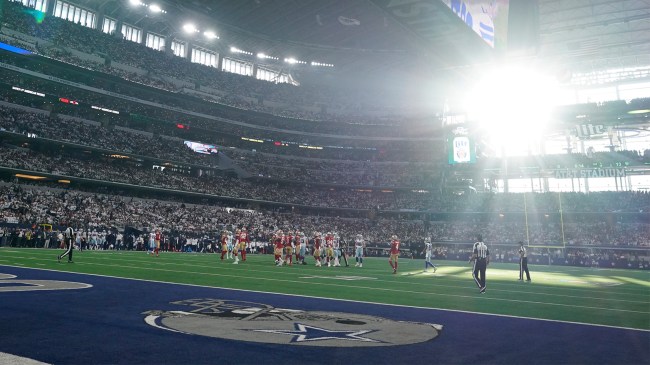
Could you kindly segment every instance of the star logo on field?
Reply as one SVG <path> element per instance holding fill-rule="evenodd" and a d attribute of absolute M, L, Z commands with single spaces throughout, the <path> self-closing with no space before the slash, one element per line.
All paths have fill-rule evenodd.
<path fill-rule="evenodd" d="M 294 336 L 291 341 L 292 342 L 323 341 L 321 340 L 343 340 L 350 341 L 373 342 L 379 343 L 383 341 L 380 341 L 361 336 L 368 333 L 375 332 L 375 330 L 331 330 L 303 324 L 299 323 L 295 323 L 295 330 L 254 330 L 252 331 L 259 332 L 281 334 Z"/>

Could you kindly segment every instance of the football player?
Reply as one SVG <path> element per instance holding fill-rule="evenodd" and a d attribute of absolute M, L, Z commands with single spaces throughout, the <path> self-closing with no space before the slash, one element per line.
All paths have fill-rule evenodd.
<path fill-rule="evenodd" d="M 363 253 L 365 245 L 365 242 L 362 235 L 361 234 L 357 234 L 355 240 L 355 260 L 356 262 L 355 266 L 358 267 L 362 267 L 363 263 Z"/>
<path fill-rule="evenodd" d="M 304 233 L 299 231 L 298 235 L 297 240 L 299 247 L 299 248 L 296 253 L 299 257 L 299 261 L 302 265 L 306 265 L 305 258 L 307 247 L 308 240 Z"/>
<path fill-rule="evenodd" d="M 234 260 L 233 264 L 237 264 L 239 263 L 238 254 L 239 249 L 240 233 L 240 229 L 236 229 L 234 235 L 230 237 L 229 244 L 230 245 L 231 257 L 229 258 L 234 258 Z"/>
<path fill-rule="evenodd" d="M 247 231 L 247 227 L 242 227 L 241 231 L 239 235 L 239 252 L 241 253 L 242 261 L 246 261 L 246 254 L 247 248 L 250 242 L 250 237 Z"/>
<path fill-rule="evenodd" d="M 316 261 L 315 266 L 321 267 L 321 257 L 320 259 L 321 252 L 321 248 L 322 242 L 321 235 L 319 232 L 315 232 L 314 239 L 314 250 L 313 254 L 314 258 Z"/>
<path fill-rule="evenodd" d="M 283 242 L 285 255 L 284 261 L 290 266 L 292 266 L 293 252 L 294 247 L 293 236 L 293 232 L 288 230 L 287 235 L 286 234 L 283 238 Z"/>
<path fill-rule="evenodd" d="M 390 250 L 390 254 L 389 263 L 393 269 L 393 274 L 396 274 L 398 267 L 398 263 L 399 251 L 400 241 L 399 241 L 397 236 L 396 235 L 392 235 L 391 239 Z"/>
<path fill-rule="evenodd" d="M 428 272 L 428 268 L 430 265 L 433 269 L 435 274 L 437 267 L 431 262 L 432 252 L 432 245 L 430 237 L 426 237 L 424 242 L 425 246 L 424 253 L 425 251 L 425 265 L 424 272 Z"/>
<path fill-rule="evenodd" d="M 282 230 L 278 230 L 275 235 L 273 240 L 274 244 L 274 252 L 275 262 L 276 266 L 282 266 L 283 262 L 282 258 L 283 244 L 283 232 Z"/>
<path fill-rule="evenodd" d="M 226 230 L 222 230 L 220 239 L 221 249 L 222 251 L 221 256 L 221 260 L 223 260 L 228 251 L 228 231 Z"/>
<path fill-rule="evenodd" d="M 334 237 L 331 232 L 328 232 L 325 237 L 326 258 L 327 266 L 331 267 L 333 259 L 333 245 Z"/>
<path fill-rule="evenodd" d="M 333 233 L 333 241 L 332 249 L 333 247 L 334 265 L 335 267 L 339 267 L 340 265 L 339 257 L 341 256 L 340 245 L 340 241 L 337 233 Z"/>

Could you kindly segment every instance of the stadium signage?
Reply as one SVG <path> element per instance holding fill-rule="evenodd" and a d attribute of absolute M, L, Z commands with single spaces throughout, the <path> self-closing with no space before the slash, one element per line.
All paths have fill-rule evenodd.
<path fill-rule="evenodd" d="M 23 92 L 28 94 L 35 95 L 41 97 L 45 97 L 45 94 L 27 89 L 19 88 L 21 87 L 12 86 L 12 90 Z"/>
<path fill-rule="evenodd" d="M 93 109 L 98 110 L 115 114 L 120 114 L 119 111 L 114 110 L 93 105 L 93 106 L 90 107 Z"/>
<path fill-rule="evenodd" d="M 576 125 L 576 134 L 578 138 L 584 139 L 588 139 L 592 136 L 602 134 L 608 131 L 604 125 L 597 125 L 587 124 L 585 125 Z"/>
<path fill-rule="evenodd" d="M 169 303 L 180 310 L 150 310 L 143 313 L 145 323 L 155 328 L 176 333 L 250 342 L 296 346 L 339 347 L 377 347 L 396 346 L 426 342 L 437 338 L 443 329 L 442 325 L 430 323 L 401 321 L 364 314 L 278 308 L 267 304 L 242 301 L 205 298 L 183 300 Z"/>
<path fill-rule="evenodd" d="M 579 169 L 555 170 L 555 179 L 572 178 L 587 178 L 610 177 L 622 177 L 626 176 L 626 168 L 596 168 L 592 169 Z"/>

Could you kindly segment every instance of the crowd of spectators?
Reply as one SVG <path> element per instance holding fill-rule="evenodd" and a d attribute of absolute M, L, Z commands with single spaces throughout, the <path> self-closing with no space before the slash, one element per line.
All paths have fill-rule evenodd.
<path fill-rule="evenodd" d="M 103 127 L 98 123 L 53 117 L 49 117 L 42 114 L 23 111 L 17 109 L 0 106 L 0 129 L 16 133 L 34 135 L 39 137 L 104 149 L 110 152 L 132 154 L 200 165 L 216 167 L 219 163 L 216 155 L 199 154 L 187 147 L 182 139 L 167 137 L 156 136 L 152 134 L 125 128 L 111 129 Z"/>
<path fill-rule="evenodd" d="M 155 136 L 151 133 L 125 128 L 106 128 L 95 122 L 48 117 L 43 114 L 27 112 L 14 108 L 0 106 L 0 129 L 17 133 L 30 135 L 104 149 L 110 152 L 132 154 L 200 165 L 216 167 L 219 163 L 215 155 L 199 154 L 186 147 L 182 139 L 169 136 Z M 313 183 L 318 182 L 343 185 L 403 187 L 408 186 L 415 187 L 430 186 L 435 179 L 431 176 L 435 170 L 433 164 L 403 162 L 399 163 L 391 163 L 331 160 L 321 159 L 293 158 L 234 149 L 223 149 L 222 151 L 244 169 L 255 176 L 274 178 Z"/>
<path fill-rule="evenodd" d="M 370 209 L 394 211 L 459 212 L 538 212 L 557 213 L 561 209 L 565 212 L 647 212 L 650 208 L 650 194 L 642 192 L 563 193 L 513 194 L 463 194 L 459 196 L 428 190 L 373 190 L 344 187 L 336 188 L 304 184 L 289 185 L 281 182 L 247 180 L 215 175 L 196 176 L 167 169 L 162 170 L 119 159 L 70 154 L 63 150 L 48 154 L 24 148 L 17 148 L 6 145 L 0 147 L 0 166 L 56 175 L 130 184 L 140 186 L 169 189 L 239 199 L 259 200 L 293 205 L 332 208 Z"/>
<path fill-rule="evenodd" d="M 518 262 L 517 241 L 524 240 L 531 246 L 529 253 L 531 263 L 538 264 L 647 268 L 650 245 L 650 223 L 618 223 L 604 224 L 598 218 L 578 224 L 568 224 L 563 227 L 567 242 L 561 243 L 560 226 L 551 227 L 538 223 L 531 223 L 530 230 L 545 233 L 540 236 L 532 234 L 529 242 L 526 238 L 526 228 L 521 224 L 494 221 L 490 222 L 474 221 L 456 217 L 445 221 L 427 222 L 420 220 L 408 220 L 397 217 L 374 220 L 363 218 L 349 218 L 303 215 L 260 209 L 235 209 L 220 205 L 202 205 L 92 193 L 35 186 L 3 183 L 0 187 L 0 236 L 4 245 L 31 247 L 59 247 L 56 238 L 46 244 L 45 227 L 52 225 L 56 230 L 70 224 L 85 236 L 84 246 L 93 249 L 144 249 L 147 233 L 159 229 L 166 238 L 166 249 L 182 251 L 213 251 L 221 231 L 247 227 L 252 239 L 251 252 L 265 252 L 274 232 L 280 229 L 287 231 L 301 231 L 311 238 L 315 232 L 337 232 L 347 247 L 358 234 L 362 234 L 367 243 L 367 256 L 386 256 L 390 238 L 395 233 L 403 243 L 403 256 L 417 258 L 422 258 L 424 237 L 430 236 L 436 244 L 434 260 L 465 260 L 470 256 L 472 237 L 479 231 L 490 244 L 492 259 L 497 262 Z"/>
<path fill-rule="evenodd" d="M 281 183 L 267 183 L 256 181 L 249 181 L 219 176 L 205 176 L 197 177 L 186 174 L 172 172 L 168 169 L 163 170 L 140 166 L 118 159 L 87 159 L 91 156 L 80 157 L 59 154 L 53 156 L 21 148 L 0 147 L 0 166 L 64 176 L 92 179 L 151 187 L 185 191 L 241 199 L 251 199 L 307 206 L 364 209 L 375 208 L 389 210 L 396 210 L 402 207 L 410 209 L 426 209 L 429 200 L 423 198 L 424 193 L 396 193 L 392 192 L 378 193 L 349 188 L 343 188 L 335 190 L 323 187 L 291 186 Z"/>
<path fill-rule="evenodd" d="M 310 159 L 291 157 L 233 149 L 228 149 L 223 152 L 244 169 L 256 176 L 314 183 L 316 182 L 356 186 L 414 187 L 429 187 L 435 184 L 436 178 L 435 173 L 440 167 L 432 163 L 414 162 L 396 162 L 390 163 L 342 160 Z"/>
<path fill-rule="evenodd" d="M 221 150 L 237 164 L 254 176 L 311 183 L 323 183 L 356 186 L 415 187 L 429 189 L 436 185 L 439 180 L 440 164 L 417 162 L 374 162 L 291 157 L 229 148 Z M 214 156 L 198 154 L 183 145 L 184 139 L 145 132 L 128 128 L 104 128 L 98 122 L 72 120 L 55 117 L 48 117 L 43 114 L 26 112 L 16 108 L 0 107 L 0 129 L 52 139 L 105 149 L 109 152 L 133 154 L 206 166 L 217 166 L 219 160 Z M 640 155 L 634 151 L 619 151 L 612 153 L 598 153 L 597 156 L 587 157 L 583 155 L 549 155 L 541 159 L 536 156 L 535 161 L 543 169 L 545 165 L 553 167 L 557 164 L 567 165 L 580 163 L 586 165 L 594 159 L 601 161 L 621 161 L 625 160 L 637 163 L 649 162 L 650 154 Z M 514 166 L 518 163 L 515 158 L 510 164 Z M 520 158 L 520 164 L 525 165 L 524 159 Z"/>
<path fill-rule="evenodd" d="M 55 96 L 55 100 L 62 96 L 68 99 L 78 101 L 80 105 L 49 101 L 60 113 L 93 120 L 107 120 L 114 125 L 134 125 L 145 118 L 144 127 L 157 134 L 188 135 L 188 129 L 181 130 L 175 129 L 178 123 L 190 126 L 194 134 L 200 133 L 201 140 L 210 144 L 232 145 L 307 156 L 334 156 L 340 158 L 388 161 L 425 161 L 436 155 L 441 146 L 432 144 L 430 140 L 384 140 L 380 141 L 331 136 L 326 134 L 311 133 L 303 134 L 277 128 L 282 126 L 280 121 L 254 116 L 249 113 L 235 115 L 225 114 L 234 119 L 226 119 L 218 110 L 205 103 L 188 100 L 181 100 L 123 86 L 112 88 L 114 92 L 124 95 L 132 94 L 135 100 L 115 97 L 111 95 L 79 89 L 73 86 L 8 70 L 0 70 L 0 82 L 8 88 L 13 85 Z M 44 98 L 9 89 L 4 96 L 5 101 L 39 108 L 43 108 Z M 281 141 L 292 144 L 293 148 L 279 148 L 271 143 L 260 144 L 243 141 L 241 137 L 263 139 L 268 142 Z M 300 144 L 323 146 L 338 146 L 317 151 L 295 147 Z M 108 113 L 89 108 L 90 104 L 121 112 L 120 114 Z M 394 134 L 374 128 L 371 133 L 378 135 L 389 136 Z M 314 131 L 320 127 L 308 123 L 299 125 Z M 411 128 L 411 133 L 422 133 L 420 128 Z M 87 80 L 102 82 L 86 75 Z M 338 133 L 346 133 L 349 131 L 341 128 Z M 194 112 L 206 112 L 201 116 Z M 143 101 L 148 95 L 151 100 Z M 154 101 L 158 106 L 149 105 Z"/>

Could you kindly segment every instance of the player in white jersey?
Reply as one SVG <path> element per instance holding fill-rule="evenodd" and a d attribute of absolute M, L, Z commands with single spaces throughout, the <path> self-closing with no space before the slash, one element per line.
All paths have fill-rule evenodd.
<path fill-rule="evenodd" d="M 426 237 L 424 241 L 425 247 L 424 251 L 425 253 L 425 265 L 424 272 L 427 272 L 429 266 L 433 267 L 434 273 L 436 272 L 437 268 L 431 261 L 432 253 L 432 249 L 433 249 L 430 237 Z"/>
<path fill-rule="evenodd" d="M 355 239 L 355 258 L 356 262 L 355 266 L 358 267 L 362 267 L 363 263 L 363 253 L 365 245 L 365 242 L 361 234 L 358 234 Z"/>
<path fill-rule="evenodd" d="M 147 254 L 153 254 L 154 250 L 156 246 L 155 239 L 155 231 L 154 233 L 153 231 L 149 233 L 148 250 Z"/>
<path fill-rule="evenodd" d="M 233 235 L 231 231 L 228 231 L 226 239 L 227 245 L 227 251 L 226 258 L 229 259 L 233 258 L 233 243 L 234 239 Z"/>
<path fill-rule="evenodd" d="M 238 257 L 240 245 L 240 242 L 241 230 L 236 228 L 234 236 L 230 242 L 231 247 L 230 248 L 230 259 L 231 257 L 232 259 L 234 255 L 234 260 L 233 264 L 238 264 L 239 262 L 239 257 Z"/>
<path fill-rule="evenodd" d="M 334 233 L 333 236 L 334 236 L 333 243 L 334 267 L 339 267 L 340 265 L 340 261 L 339 259 L 341 255 L 340 246 L 340 239 L 337 233 Z"/>
<path fill-rule="evenodd" d="M 307 247 L 308 239 L 303 232 L 299 232 L 298 235 L 297 239 L 299 247 L 298 252 L 299 257 L 299 261 L 302 265 L 306 265 L 305 258 Z"/>
<path fill-rule="evenodd" d="M 97 250 L 98 248 L 98 234 L 96 230 L 93 230 L 90 236 L 90 246 L 93 250 Z"/>

